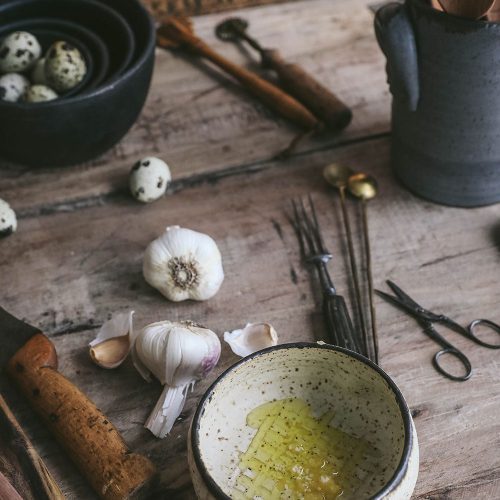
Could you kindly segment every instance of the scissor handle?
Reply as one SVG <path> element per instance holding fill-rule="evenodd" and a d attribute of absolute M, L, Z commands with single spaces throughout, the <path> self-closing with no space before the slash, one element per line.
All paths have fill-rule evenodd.
<path fill-rule="evenodd" d="M 447 347 L 439 351 L 434 355 L 433 360 L 433 364 L 436 370 L 447 378 L 451 380 L 458 381 L 466 381 L 471 377 L 472 373 L 472 366 L 468 358 L 462 352 L 455 348 L 451 347 Z M 466 373 L 462 376 L 458 376 L 451 374 L 443 368 L 440 364 L 440 357 L 446 354 L 452 355 L 457 358 L 465 368 Z"/>
<path fill-rule="evenodd" d="M 470 324 L 468 328 L 468 332 L 473 341 L 478 344 L 487 348 L 494 349 L 500 349 L 500 325 L 489 320 L 485 319 L 477 319 Z M 475 332 L 479 326 L 484 326 L 490 329 L 499 334 L 499 343 L 495 344 L 488 343 L 480 339 Z"/>

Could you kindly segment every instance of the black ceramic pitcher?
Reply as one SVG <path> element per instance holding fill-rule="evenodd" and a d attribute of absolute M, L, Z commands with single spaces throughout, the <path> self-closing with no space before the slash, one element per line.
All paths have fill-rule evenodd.
<path fill-rule="evenodd" d="M 459 206 L 477 206 L 500 202 L 500 24 L 482 20 L 476 21 L 455 17 L 433 9 L 427 0 L 406 0 L 404 4 L 395 3 L 387 4 L 378 10 L 375 21 L 377 39 L 387 59 L 387 73 L 393 99 L 392 112 L 392 166 L 399 179 L 411 190 L 424 197 L 440 203 Z"/>

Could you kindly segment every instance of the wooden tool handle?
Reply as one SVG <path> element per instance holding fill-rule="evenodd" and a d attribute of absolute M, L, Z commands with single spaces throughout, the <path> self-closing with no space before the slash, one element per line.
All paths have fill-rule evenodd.
<path fill-rule="evenodd" d="M 337 131 L 344 129 L 351 122 L 352 116 L 351 110 L 335 95 L 328 89 L 321 84 L 311 75 L 298 65 L 289 63 L 285 61 L 277 50 L 271 49 L 265 49 L 261 51 L 262 65 L 275 71 L 279 77 L 282 86 L 312 112 L 316 117 L 330 128 Z"/>
<path fill-rule="evenodd" d="M 204 57 L 219 67 L 239 81 L 248 91 L 258 98 L 265 104 L 283 117 L 308 130 L 319 127 L 319 122 L 310 111 L 294 98 L 271 83 L 244 68 L 233 63 L 216 52 L 203 41 L 185 30 L 182 34 L 181 45 L 187 47 L 199 55 Z M 162 25 L 158 31 L 158 35 L 157 39 L 158 45 L 164 48 L 172 48 L 172 43 Z M 181 30 L 183 29 L 182 25 L 176 25 L 175 28 Z"/>
<path fill-rule="evenodd" d="M 0 394 L 0 473 L 9 479 L 12 485 L 24 500 L 63 500 L 64 496 L 50 473 L 22 429 Z M 0 498 L 4 499 L 0 490 Z"/>
<path fill-rule="evenodd" d="M 155 474 L 155 467 L 147 458 L 130 452 L 119 433 L 104 414 L 81 392 L 69 381 L 57 372 L 57 358 L 53 344 L 43 334 L 36 334 L 8 361 L 7 372 L 16 382 L 24 395 L 44 421 L 101 498 L 110 500 L 126 499 L 138 496 L 151 482 Z"/>

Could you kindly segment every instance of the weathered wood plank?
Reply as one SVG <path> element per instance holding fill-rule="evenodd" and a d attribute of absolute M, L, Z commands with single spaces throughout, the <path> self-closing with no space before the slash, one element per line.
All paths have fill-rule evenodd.
<path fill-rule="evenodd" d="M 115 192 L 125 186 L 129 169 L 136 159 L 151 154 L 160 156 L 168 162 L 177 181 L 238 166 L 258 163 L 267 160 L 286 147 L 297 131 L 282 121 L 240 90 L 231 82 L 208 66 L 180 55 L 159 50 L 153 84 L 146 107 L 137 123 L 121 143 L 105 156 L 92 163 L 64 169 L 29 170 L 21 167 L 4 165 L 0 168 L 0 198 L 7 199 L 19 213 L 43 211 L 50 205 L 62 204 L 64 209 L 68 202 L 99 203 L 98 198 Z M 250 21 L 251 33 L 266 46 L 281 48 L 285 56 L 303 65 L 354 108 L 353 124 L 338 138 L 326 135 L 320 138 L 307 140 L 300 147 L 301 151 L 318 149 L 388 131 L 389 98 L 386 85 L 383 58 L 374 40 L 371 12 L 367 8 L 368 0 L 309 0 L 301 2 L 242 10 L 241 14 Z M 215 25 L 224 17 L 219 14 L 195 18 L 195 30 L 216 48 L 236 62 L 250 65 L 248 54 L 232 45 L 217 40 L 213 32 Z"/>
<path fill-rule="evenodd" d="M 464 324 L 476 317 L 498 318 L 500 243 L 500 206 L 468 210 L 441 207 L 413 197 L 394 181 L 388 171 L 388 140 L 379 140 L 302 156 L 250 175 L 238 175 L 184 189 L 149 206 L 139 206 L 124 194 L 105 200 L 106 204 L 68 213 L 26 218 L 17 234 L 1 242 L 2 305 L 46 329 L 59 350 L 61 371 L 89 394 L 109 416 L 133 448 L 149 455 L 162 470 L 160 494 L 169 498 L 193 498 L 187 471 L 185 442 L 188 423 L 198 398 L 215 376 L 237 359 L 226 347 L 218 369 L 190 395 L 184 416 L 167 439 L 158 442 L 141 425 L 161 391 L 159 385 L 143 383 L 129 362 L 115 371 L 102 371 L 90 363 L 86 346 L 98 327 L 112 312 L 135 309 L 137 326 L 159 319 L 192 319 L 208 325 L 220 334 L 249 321 L 271 321 L 284 341 L 305 340 L 324 334 L 318 299 L 307 270 L 301 266 L 295 236 L 285 217 L 289 197 L 312 192 L 320 211 L 327 245 L 336 257 L 330 267 L 339 290 L 347 295 L 346 261 L 336 199 L 321 178 L 321 167 L 328 162 L 339 160 L 372 173 L 380 180 L 381 195 L 369 205 L 376 287 L 384 287 L 385 278 L 392 278 L 428 307 L 443 311 Z M 500 445 L 500 375 L 497 352 L 483 349 L 452 333 L 450 340 L 469 355 L 475 370 L 473 378 L 464 384 L 447 381 L 432 370 L 431 357 L 438 347 L 425 337 L 415 322 L 382 301 L 377 301 L 382 365 L 397 382 L 413 410 L 421 446 L 421 473 L 415 494 L 419 498 L 495 498 L 500 490 L 500 472 L 497 451 Z M 146 284 L 141 275 L 142 254 L 147 244 L 169 224 L 178 224 L 207 232 L 219 242 L 227 277 L 219 294 L 209 302 L 171 304 Z M 93 497 L 36 420 L 23 407 L 18 415 L 71 500 Z"/>

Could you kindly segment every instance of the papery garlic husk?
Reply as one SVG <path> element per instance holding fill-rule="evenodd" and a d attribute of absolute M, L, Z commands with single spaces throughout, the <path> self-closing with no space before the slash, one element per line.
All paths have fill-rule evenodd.
<path fill-rule="evenodd" d="M 143 264 L 143 274 L 146 281 L 152 286 L 157 289 L 168 299 L 176 302 L 189 299 L 198 300 L 206 300 L 214 296 L 218 291 L 224 279 L 221 254 L 214 240 L 208 235 L 177 226 L 167 227 L 165 232 L 148 246 L 145 253 Z"/>
<path fill-rule="evenodd" d="M 165 386 L 158 401 L 144 425 L 156 436 L 162 438 L 168 434 L 183 409 L 189 389 L 199 380 L 205 377 L 216 365 L 220 357 L 221 345 L 218 337 L 214 332 L 189 321 L 179 322 L 162 321 L 148 325 L 137 335 L 132 352 L 134 364 L 143 377 L 149 380 L 151 373 Z"/>
<path fill-rule="evenodd" d="M 229 345 L 232 351 L 237 355 L 244 357 L 265 348 L 277 345 L 278 341 L 278 336 L 276 330 L 268 323 L 248 323 L 244 328 L 224 333 L 224 339 Z"/>
<path fill-rule="evenodd" d="M 115 368 L 121 365 L 126 358 L 133 342 L 133 326 L 132 322 L 134 311 L 117 314 L 109 320 L 104 323 L 99 331 L 97 336 L 93 341 L 89 343 L 90 348 L 89 353 L 92 361 L 102 368 L 111 369 Z"/>

